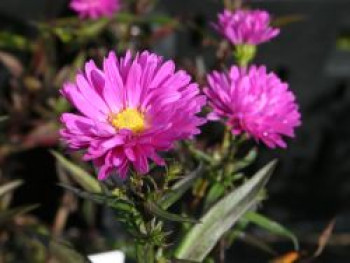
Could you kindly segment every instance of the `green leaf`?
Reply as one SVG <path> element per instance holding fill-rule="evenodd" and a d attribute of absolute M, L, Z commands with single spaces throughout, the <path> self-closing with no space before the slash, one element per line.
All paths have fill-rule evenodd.
<path fill-rule="evenodd" d="M 90 38 L 91 37 L 95 37 L 99 35 L 107 26 L 110 22 L 110 20 L 105 18 L 104 18 L 97 20 L 90 23 L 82 28 L 78 31 L 79 35 Z"/>
<path fill-rule="evenodd" d="M 33 48 L 33 46 L 29 39 L 21 35 L 18 35 L 14 33 L 10 32 L 9 32 L 4 31 L 0 32 L 0 46 L 1 48 L 14 49 L 25 50 L 29 50 Z"/>
<path fill-rule="evenodd" d="M 289 230 L 277 222 L 270 219 L 258 213 L 250 211 L 244 215 L 244 219 L 261 227 L 275 234 L 279 235 L 284 236 L 291 239 L 293 243 L 295 250 L 299 250 L 299 245 L 297 237 Z"/>
<path fill-rule="evenodd" d="M 43 245 L 55 259 L 54 261 L 58 260 L 58 262 L 73 263 L 85 263 L 90 262 L 86 257 L 80 254 L 75 250 L 71 244 L 65 241 L 58 240 L 54 239 L 49 236 L 48 235 L 37 232 L 31 232 L 27 233 L 30 238 L 33 238 Z"/>
<path fill-rule="evenodd" d="M 195 263 L 197 262 L 186 260 L 176 259 L 172 259 L 172 261 L 170 262 L 177 263 Z M 211 260 L 210 263 L 212 262 Z M 206 261 L 205 263 L 207 263 Z"/>
<path fill-rule="evenodd" d="M 235 235 L 236 235 L 238 239 L 239 239 L 245 243 L 254 247 L 258 249 L 274 256 L 278 255 L 277 254 L 271 246 L 262 240 L 261 240 L 257 237 L 253 236 L 243 232 L 237 231 L 235 231 L 237 232 L 232 234 Z"/>
<path fill-rule="evenodd" d="M 101 193 L 102 190 L 100 185 L 98 181 L 92 176 L 84 170 L 70 161 L 64 157 L 59 153 L 55 151 L 51 151 L 51 152 L 56 159 L 59 164 L 65 169 L 69 172 L 73 180 L 77 183 L 84 189 L 89 192 L 96 193 Z"/>
<path fill-rule="evenodd" d="M 13 219 L 15 217 L 19 215 L 25 214 L 35 209 L 40 206 L 37 204 L 33 205 L 31 205 L 23 206 L 7 210 L 0 212 L 0 224 L 2 224 Z"/>
<path fill-rule="evenodd" d="M 225 191 L 225 186 L 222 184 L 217 182 L 212 185 L 207 195 L 206 196 L 203 209 L 206 210 L 221 197 L 224 195 Z"/>
<path fill-rule="evenodd" d="M 90 261 L 82 255 L 80 254 L 76 251 L 69 245 L 65 243 L 53 240 L 51 240 L 49 244 L 49 250 L 54 257 L 60 261 L 58 262 L 73 263 L 85 263 Z"/>
<path fill-rule="evenodd" d="M 245 213 L 259 202 L 259 195 L 269 179 L 276 165 L 276 161 L 272 161 L 260 170 L 250 179 L 244 184 L 231 192 L 224 197 L 213 206 L 200 220 L 202 223 L 196 225 L 189 231 L 175 251 L 175 258 L 182 259 L 198 262 L 202 262 L 214 247 L 219 240 Z"/>
<path fill-rule="evenodd" d="M 148 211 L 154 215 L 166 220 L 178 222 L 185 222 L 194 223 L 198 223 L 198 220 L 193 219 L 188 217 L 184 217 L 176 214 L 171 213 L 165 210 L 158 205 L 156 203 L 149 200 L 145 202 L 145 207 Z"/>
<path fill-rule="evenodd" d="M 121 23 L 130 23 L 134 22 L 139 18 L 133 14 L 125 12 L 118 12 L 118 14 L 114 17 L 116 21 L 120 22 Z"/>
<path fill-rule="evenodd" d="M 235 162 L 234 169 L 235 167 L 234 171 L 236 172 L 248 166 L 256 159 L 257 155 L 257 150 L 255 147 L 249 151 L 242 159 Z"/>
<path fill-rule="evenodd" d="M 64 43 L 68 43 L 74 39 L 75 38 L 74 33 L 75 32 L 71 32 L 73 31 L 66 28 L 60 27 L 54 27 L 56 28 L 52 28 L 53 33 Z"/>
<path fill-rule="evenodd" d="M 299 14 L 289 14 L 291 15 L 287 15 L 275 18 L 272 22 L 271 25 L 275 27 L 282 27 L 290 24 L 293 23 L 304 21 L 307 17 L 305 15 Z"/>
<path fill-rule="evenodd" d="M 72 192 L 80 197 L 94 202 L 100 204 L 122 211 L 126 212 L 130 212 L 133 208 L 132 203 L 129 202 L 129 201 L 118 198 L 116 196 L 110 195 L 112 196 L 96 193 L 92 193 L 81 190 L 67 185 L 59 184 L 62 187 Z"/>
<path fill-rule="evenodd" d="M 0 197 L 14 190 L 23 184 L 23 181 L 21 180 L 16 180 L 11 182 L 10 182 L 4 185 L 0 186 Z"/>
<path fill-rule="evenodd" d="M 167 209 L 182 197 L 185 192 L 191 188 L 196 179 L 202 175 L 204 171 L 204 165 L 200 164 L 197 169 L 190 174 L 186 176 L 182 179 L 177 182 L 172 188 L 171 191 L 166 194 L 158 201 L 158 205 L 163 209 Z"/>
<path fill-rule="evenodd" d="M 173 26 L 179 25 L 179 21 L 170 16 L 164 15 L 153 15 L 145 18 L 145 21 L 151 23 L 153 23 L 161 25 L 175 25 Z"/>

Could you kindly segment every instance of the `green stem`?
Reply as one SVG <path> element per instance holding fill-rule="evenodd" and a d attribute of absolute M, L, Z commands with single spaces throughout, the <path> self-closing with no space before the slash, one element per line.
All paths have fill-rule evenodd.
<path fill-rule="evenodd" d="M 136 259 L 138 263 L 144 263 L 143 250 L 143 245 L 139 243 L 136 243 L 135 245 Z"/>
<path fill-rule="evenodd" d="M 229 126 L 227 126 L 226 125 L 225 130 L 222 143 L 221 146 L 221 155 L 224 156 L 229 148 L 231 143 L 232 138 L 232 134 Z"/>
<path fill-rule="evenodd" d="M 147 243 L 142 244 L 140 243 L 136 243 L 135 247 L 136 253 L 137 262 L 140 263 L 155 263 L 155 255 L 154 248 L 153 244 Z"/>
<path fill-rule="evenodd" d="M 209 155 L 200 150 L 196 149 L 195 146 L 189 143 L 185 142 L 184 144 L 193 155 L 196 159 L 201 160 L 210 164 L 213 164 L 214 162 L 213 158 Z"/>

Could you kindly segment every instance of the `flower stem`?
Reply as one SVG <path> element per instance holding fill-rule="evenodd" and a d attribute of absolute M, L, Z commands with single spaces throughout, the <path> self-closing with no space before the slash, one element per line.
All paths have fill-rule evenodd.
<path fill-rule="evenodd" d="M 227 126 L 226 125 L 225 130 L 221 146 L 221 154 L 224 155 L 230 146 L 232 138 L 231 131 L 229 127 Z"/>
<path fill-rule="evenodd" d="M 153 244 L 147 243 L 142 244 L 140 243 L 136 243 L 135 247 L 136 253 L 137 262 L 140 263 L 154 263 L 155 261 L 155 257 L 154 248 Z"/>

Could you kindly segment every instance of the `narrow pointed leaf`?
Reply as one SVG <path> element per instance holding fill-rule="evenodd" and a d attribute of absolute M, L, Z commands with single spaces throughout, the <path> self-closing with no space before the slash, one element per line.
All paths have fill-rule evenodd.
<path fill-rule="evenodd" d="M 238 239 L 249 245 L 250 245 L 258 249 L 274 256 L 278 255 L 277 254 L 277 253 L 270 245 L 266 243 L 262 240 L 257 237 L 256 237 L 240 231 L 237 232 L 239 233 L 236 233 Z"/>
<path fill-rule="evenodd" d="M 186 176 L 181 180 L 176 183 L 172 188 L 170 192 L 164 195 L 158 203 L 158 204 L 161 208 L 166 210 L 168 208 L 181 198 L 184 194 L 187 191 L 191 188 L 196 179 L 200 177 L 203 174 L 204 170 L 204 165 L 200 164 L 198 168 L 190 174 Z"/>
<path fill-rule="evenodd" d="M 257 155 L 257 150 L 255 147 L 249 151 L 241 160 L 239 160 L 236 162 L 234 167 L 235 167 L 234 171 L 236 171 L 236 172 L 250 165 L 256 159 Z"/>
<path fill-rule="evenodd" d="M 291 24 L 291 23 L 300 22 L 306 19 L 306 16 L 305 16 L 301 14 L 290 14 L 292 15 L 287 15 L 279 17 L 274 19 L 271 24 L 276 27 L 282 27 Z"/>
<path fill-rule="evenodd" d="M 12 33 L 11 32 L 1 31 L 0 34 L 0 48 L 12 49 L 29 50 L 33 48 L 33 46 L 32 41 L 31 41 L 23 36 Z"/>
<path fill-rule="evenodd" d="M 104 28 L 105 30 L 106 26 L 111 22 L 107 19 L 100 19 L 95 21 L 81 28 L 78 32 L 79 35 L 85 37 L 94 37 L 99 35 Z"/>
<path fill-rule="evenodd" d="M 146 21 L 151 23 L 155 23 L 161 25 L 179 25 L 179 21 L 170 16 L 164 15 L 155 15 L 153 16 L 149 16 L 145 18 Z"/>
<path fill-rule="evenodd" d="M 58 162 L 64 169 L 68 171 L 71 176 L 72 179 L 77 183 L 85 190 L 89 192 L 95 193 L 99 193 L 102 191 L 99 182 L 92 176 L 84 170 L 67 159 L 57 152 L 53 151 L 51 151 L 51 152 Z"/>
<path fill-rule="evenodd" d="M 283 226 L 275 221 L 272 220 L 258 213 L 250 211 L 244 215 L 244 219 L 248 220 L 248 221 L 257 225 L 275 234 L 281 235 L 291 239 L 293 243 L 295 251 L 299 249 L 299 245 L 298 240 L 294 234 Z"/>
<path fill-rule="evenodd" d="M 49 249 L 52 255 L 61 262 L 70 263 L 84 263 L 91 262 L 86 258 L 80 254 L 70 246 L 69 246 L 64 243 L 53 240 L 51 240 L 49 245 Z"/>
<path fill-rule="evenodd" d="M 55 259 L 54 261 L 58 260 L 58 262 L 73 263 L 85 263 L 90 262 L 87 258 L 76 251 L 71 244 L 65 241 L 54 239 L 47 235 L 38 232 L 34 232 L 31 231 L 26 233 L 29 237 L 34 239 L 44 246 Z"/>
<path fill-rule="evenodd" d="M 188 217 L 181 216 L 173 213 L 171 213 L 163 209 L 158 205 L 155 202 L 149 201 L 148 200 L 145 204 L 147 210 L 153 214 L 163 219 L 171 221 L 180 222 L 198 223 L 198 220 L 193 219 Z"/>
<path fill-rule="evenodd" d="M 117 12 L 119 13 L 115 16 L 115 20 L 118 22 L 125 23 L 129 23 L 137 21 L 138 17 L 133 14 L 125 12 Z"/>
<path fill-rule="evenodd" d="M 213 184 L 208 193 L 205 199 L 204 205 L 204 209 L 205 211 L 221 197 L 224 195 L 225 191 L 225 186 L 220 183 L 217 183 Z"/>
<path fill-rule="evenodd" d="M 58 184 L 62 187 L 72 192 L 78 196 L 80 197 L 94 202 L 100 204 L 122 211 L 130 212 L 132 208 L 132 204 L 126 200 L 120 199 L 112 195 L 111 196 L 107 195 L 91 193 L 66 185 L 60 184 Z"/>
<path fill-rule="evenodd" d="M 259 195 L 269 179 L 277 161 L 272 161 L 257 172 L 254 176 L 241 186 L 228 194 L 219 201 L 200 219 L 201 223 L 194 226 L 193 227 L 184 238 L 178 247 L 175 252 L 175 258 L 194 261 L 195 262 L 202 262 L 214 247 L 221 237 L 250 209 L 259 202 Z"/>
<path fill-rule="evenodd" d="M 23 184 L 23 181 L 21 180 L 16 180 L 11 182 L 10 182 L 4 185 L 0 186 L 0 197 L 14 190 L 19 187 L 19 186 Z"/>
<path fill-rule="evenodd" d="M 25 214 L 35 209 L 40 206 L 37 204 L 33 205 L 23 206 L 7 210 L 3 211 L 0 212 L 0 224 L 12 220 L 14 217 Z"/>

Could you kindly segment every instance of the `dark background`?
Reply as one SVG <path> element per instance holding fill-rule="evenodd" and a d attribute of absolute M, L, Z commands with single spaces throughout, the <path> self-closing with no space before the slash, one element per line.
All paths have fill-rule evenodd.
<path fill-rule="evenodd" d="M 267 150 L 264 146 L 260 147 L 261 156 L 256 164 L 256 168 L 274 157 L 280 158 L 280 164 L 269 185 L 269 200 L 264 203 L 263 210 L 271 217 L 282 222 L 299 236 L 306 251 L 315 248 L 315 235 L 319 234 L 333 217 L 337 218 L 335 233 L 327 249 L 317 262 L 350 262 L 350 221 L 350 84 L 350 49 L 340 45 L 339 40 L 350 37 L 350 0 L 278 0 L 264 1 L 248 1 L 253 7 L 267 9 L 276 17 L 293 15 L 302 19 L 282 27 L 280 36 L 270 43 L 260 46 L 256 62 L 266 64 L 270 70 L 276 71 L 282 78 L 290 83 L 290 87 L 295 93 L 301 108 L 303 124 L 297 131 L 296 139 L 289 141 L 288 150 Z M 26 184 L 18 191 L 15 202 L 40 202 L 44 204 L 37 214 L 48 223 L 53 219 L 53 212 L 58 203 L 57 197 L 60 192 L 56 185 L 54 161 L 44 148 L 40 148 L 9 157 L 2 171 L 9 176 L 25 178 Z M 0 0 L 0 26 L 10 27 L 14 21 L 45 18 L 69 13 L 65 8 L 66 1 L 52 0 Z M 192 17 L 202 26 L 210 28 L 209 22 L 216 20 L 216 13 L 222 9 L 221 1 L 207 0 L 162 0 L 159 4 L 158 12 L 165 12 L 178 17 Z M 155 50 L 167 57 L 175 57 L 179 54 L 195 60 L 198 53 L 204 54 L 204 60 L 210 69 L 214 56 L 213 51 L 196 45 L 195 32 L 187 31 L 171 36 L 156 45 Z M 266 262 L 267 256 L 253 248 L 238 243 L 233 248 L 228 262 Z M 290 244 L 277 240 L 274 246 L 280 252 L 292 249 Z M 4 79 L 4 73 L 0 72 L 0 76 Z"/>

